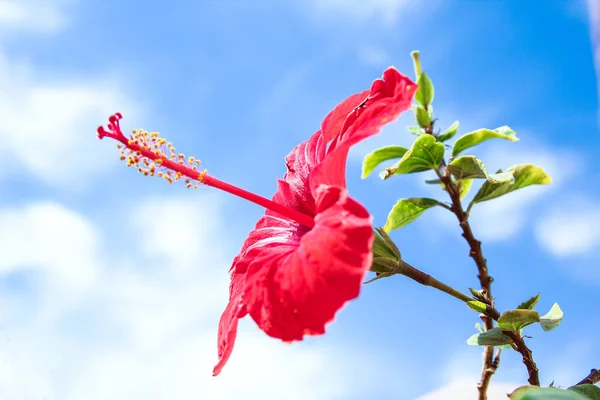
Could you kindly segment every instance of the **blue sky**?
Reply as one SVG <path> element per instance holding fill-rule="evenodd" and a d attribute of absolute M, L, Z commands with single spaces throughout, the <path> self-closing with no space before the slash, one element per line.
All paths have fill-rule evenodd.
<path fill-rule="evenodd" d="M 599 300 L 600 188 L 595 158 L 599 153 L 598 106 L 588 12 L 584 1 L 522 2 L 431 1 L 425 5 L 405 0 L 207 1 L 135 2 L 0 0 L 0 154 L 4 161 L 0 179 L 0 399 L 305 399 L 474 399 L 482 349 L 466 346 L 478 317 L 458 302 L 398 277 L 365 286 L 360 298 L 341 311 L 326 335 L 288 346 L 268 338 L 245 320 L 231 362 L 216 380 L 209 375 L 216 359 L 216 323 L 227 301 L 228 266 L 263 210 L 205 187 L 195 191 L 142 177 L 121 165 L 113 143 L 96 141 L 94 129 L 116 110 L 125 114 L 124 127 L 157 130 L 174 142 L 178 150 L 200 158 L 213 175 L 269 197 L 285 171 L 284 156 L 317 129 L 323 117 L 346 96 L 366 88 L 391 64 L 412 77 L 411 50 L 420 49 L 424 67 L 436 86 L 435 112 L 444 127 L 459 119 L 462 133 L 482 127 L 512 126 L 521 139 L 518 143 L 491 141 L 475 151 L 492 170 L 527 161 L 544 167 L 555 179 L 550 187 L 532 187 L 473 209 L 473 226 L 488 259 L 499 309 L 508 309 L 540 291 L 542 313 L 558 302 L 566 314 L 562 326 L 549 334 L 534 326 L 528 334 L 544 382 L 567 386 L 581 379 L 600 357 L 600 345 L 594 338 L 600 324 L 591 311 Z M 462 290 L 477 284 L 475 269 L 452 215 L 441 209 L 431 211 L 393 235 L 407 261 Z M 414 137 L 405 131 L 412 118 L 409 113 L 351 151 L 347 174 L 352 195 L 367 206 L 381 226 L 391 206 L 401 197 L 434 196 L 444 200 L 443 192 L 422 183 L 428 174 L 379 181 L 376 175 L 360 181 L 361 159 L 369 151 L 386 144 L 409 145 Z M 506 352 L 491 390 L 494 400 L 526 381 L 525 371 L 517 355 Z"/>

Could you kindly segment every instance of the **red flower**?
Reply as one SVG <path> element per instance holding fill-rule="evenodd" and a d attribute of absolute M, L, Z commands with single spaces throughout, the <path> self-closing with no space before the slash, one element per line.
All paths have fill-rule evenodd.
<path fill-rule="evenodd" d="M 212 374 L 217 376 L 231 355 L 237 332 L 238 320 L 249 314 L 261 329 L 270 336 L 289 342 L 302 339 L 306 335 L 317 335 L 325 333 L 325 325 L 333 320 L 336 313 L 346 302 L 358 296 L 363 279 L 370 268 L 372 260 L 371 248 L 374 238 L 371 216 L 363 206 L 348 196 L 345 179 L 346 159 L 351 146 L 378 132 L 381 127 L 409 108 L 417 85 L 392 67 L 383 73 L 383 79 L 375 80 L 371 89 L 351 96 L 341 103 L 325 118 L 320 129 L 307 141 L 297 146 L 286 158 L 287 174 L 278 183 L 278 190 L 271 200 L 250 193 L 196 170 L 193 159 L 185 161 L 183 155 L 176 155 L 173 147 L 155 134 L 138 131 L 128 140 L 119 129 L 120 114 L 111 117 L 108 131 L 101 127 L 98 131 L 99 138 L 107 136 L 124 143 L 122 159 L 127 160 L 128 165 L 142 166 L 139 172 L 152 175 L 160 168 L 168 172 L 157 172 L 171 181 L 187 177 L 250 200 L 266 208 L 266 212 L 249 235 L 231 267 L 230 300 L 219 322 L 218 345 L 219 361 Z M 195 185 L 188 181 L 188 188 Z"/>

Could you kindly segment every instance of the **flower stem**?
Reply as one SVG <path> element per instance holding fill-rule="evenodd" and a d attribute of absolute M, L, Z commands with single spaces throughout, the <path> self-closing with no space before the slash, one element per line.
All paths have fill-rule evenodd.
<path fill-rule="evenodd" d="M 310 229 L 314 227 L 315 223 L 313 218 L 296 210 L 290 208 L 282 204 L 277 203 L 273 201 L 220 180 L 210 175 L 205 174 L 200 181 L 208 186 L 216 188 L 234 195 L 249 201 L 287 217 Z"/>

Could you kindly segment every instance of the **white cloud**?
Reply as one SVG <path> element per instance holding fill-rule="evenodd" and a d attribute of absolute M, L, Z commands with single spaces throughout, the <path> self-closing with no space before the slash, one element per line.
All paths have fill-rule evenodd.
<path fill-rule="evenodd" d="M 467 349 L 463 348 L 458 350 L 449 359 L 440 372 L 442 386 L 421 396 L 416 400 L 445 400 L 449 399 L 472 400 L 478 399 L 477 384 L 480 378 L 481 358 L 481 348 L 473 348 Z M 488 400 L 507 400 L 507 395 L 523 384 L 516 383 L 515 375 L 508 365 L 504 363 L 493 378 L 488 389 Z M 503 376 L 498 376 L 500 372 Z"/>
<path fill-rule="evenodd" d="M 438 373 L 440 383 L 440 387 L 421 396 L 416 400 L 447 400 L 451 399 L 474 400 L 478 399 L 477 384 L 480 378 L 481 354 L 482 348 L 470 348 L 476 351 L 470 351 L 463 348 L 456 351 Z M 543 387 L 553 381 L 557 387 L 567 387 L 581 379 L 580 365 L 588 365 L 591 361 L 589 356 L 595 350 L 593 342 L 585 338 L 581 341 L 567 345 L 562 350 L 552 353 L 551 356 L 536 360 L 548 381 L 542 383 Z M 526 379 L 525 367 L 520 363 L 520 359 L 515 353 L 511 354 L 506 351 L 502 354 L 500 366 L 496 373 L 492 378 L 488 391 L 488 400 L 508 400 L 507 394 L 512 392 L 519 387 L 527 384 Z"/>
<path fill-rule="evenodd" d="M 407 0 L 373 0 L 369 1 L 353 0 L 312 0 L 306 3 L 315 17 L 326 19 L 329 23 L 334 18 L 336 19 L 341 18 L 355 22 L 372 22 L 375 20 L 388 27 L 396 24 L 401 17 L 414 10 L 419 7 L 418 3 Z M 427 10 L 422 12 L 431 13 L 442 2 L 434 1 L 427 2 Z"/>
<path fill-rule="evenodd" d="M 540 219 L 536 225 L 535 233 L 539 244 L 553 255 L 564 257 L 588 253 L 600 247 L 600 208 L 597 203 L 583 198 L 571 198 L 555 205 L 551 210 Z"/>
<path fill-rule="evenodd" d="M 595 0 L 587 0 L 587 5 L 591 21 L 597 22 L 596 21 L 600 22 L 600 8 Z"/>
<path fill-rule="evenodd" d="M 74 179 L 84 183 L 91 173 L 100 171 L 115 159 L 107 155 L 108 147 L 99 145 L 95 132 L 97 126 L 105 122 L 108 116 L 117 111 L 135 115 L 135 107 L 113 80 L 105 78 L 65 81 L 60 83 L 39 81 L 31 69 L 5 59 L 3 64 L 0 52 L 0 108 L 3 112 L 3 122 L 0 128 L 0 154 L 5 161 L 7 168 L 3 169 L 2 174 L 26 173 L 34 176 L 42 181 L 72 188 Z M 115 110 L 116 106 L 122 110 Z"/>
<path fill-rule="evenodd" d="M 186 198 L 153 198 L 138 204 L 128 219 L 116 213 L 113 225 L 104 232 L 83 216 L 54 203 L 38 203 L 0 212 L 2 266 L 0 270 L 0 280 L 32 270 L 48 271 L 48 275 L 33 288 L 12 290 L 4 284 L 0 289 L 1 320 L 0 351 L 0 399 L 11 400 L 27 398 L 100 399 L 236 399 L 242 397 L 250 399 L 323 399 L 346 398 L 361 388 L 361 382 L 348 385 L 350 371 L 344 366 L 357 364 L 348 353 L 342 354 L 330 346 L 325 336 L 318 340 L 286 345 L 259 332 L 248 318 L 243 321 L 234 354 L 220 377 L 212 378 L 211 372 L 216 360 L 216 335 L 218 319 L 227 301 L 229 255 L 227 233 L 222 225 L 221 198 L 203 195 Z M 62 285 L 62 278 L 88 270 L 92 265 L 96 272 L 83 292 L 75 287 Z M 122 243 L 118 248 L 106 248 L 108 242 Z"/>
<path fill-rule="evenodd" d="M 600 5 L 598 1 L 594 0 L 587 0 L 587 9 L 591 26 L 591 31 L 593 51 L 596 70 L 597 80 L 597 94 L 600 95 Z M 598 120 L 600 124 L 600 112 L 598 112 Z"/>
<path fill-rule="evenodd" d="M 67 20 L 63 10 L 72 0 L 0 0 L 0 31 L 6 29 L 53 32 L 62 29 L 65 25 Z"/>
<path fill-rule="evenodd" d="M 600 39 L 600 6 L 596 0 L 587 0 L 587 9 L 588 15 L 592 25 L 592 31 L 593 41 L 597 44 Z M 596 48 L 596 58 L 599 54 L 598 52 L 599 48 Z"/>
<path fill-rule="evenodd" d="M 390 54 L 385 50 L 383 48 L 372 45 L 364 45 L 357 48 L 357 55 L 361 62 L 369 67 L 373 67 L 382 68 L 382 70 L 391 64 L 390 60 L 391 60 Z"/>
<path fill-rule="evenodd" d="M 590 370 L 585 367 L 593 365 L 598 361 L 596 356 L 598 348 L 597 342 L 594 337 L 585 333 L 579 336 L 577 341 L 569 341 L 561 348 L 545 354 L 548 359 L 546 365 L 543 369 L 544 373 L 548 380 L 553 381 L 557 387 L 566 388 L 581 380 Z"/>
<path fill-rule="evenodd" d="M 222 250 L 219 246 L 213 249 L 202 244 L 212 242 L 211 238 L 218 229 L 219 221 L 212 218 L 208 218 L 201 212 L 202 208 L 219 209 L 212 197 L 204 196 L 201 207 L 185 199 L 155 198 L 144 202 L 137 210 L 133 217 L 134 226 L 140 231 L 143 238 L 141 250 L 150 257 L 167 257 L 174 261 L 176 266 L 189 266 L 196 259 L 202 255 L 215 253 L 221 256 Z M 165 235 L 165 232 L 177 232 L 177 235 Z"/>
<path fill-rule="evenodd" d="M 110 114 L 118 111 L 135 118 L 138 111 L 133 102 L 124 92 L 117 77 L 111 76 L 79 77 L 40 79 L 40 66 L 31 61 L 9 58 L 4 54 L 0 43 L 0 109 L 2 113 L 2 123 L 0 127 L 0 156 L 5 162 L 0 175 L 19 174 L 34 176 L 46 183 L 60 186 L 64 188 L 79 189 L 90 179 L 92 174 L 101 170 L 114 162 L 114 157 L 108 156 L 109 148 L 98 144 L 95 134 L 96 127 L 105 122 Z M 29 22 L 39 24 L 39 27 L 58 27 L 67 16 L 61 11 L 69 1 L 22 1 L 8 2 L 0 0 L 0 23 L 5 24 L 7 19 L 14 22 L 14 30 L 27 30 Z M 43 71 L 44 76 L 52 76 L 52 71 Z M 77 179 L 78 185 L 72 185 Z"/>
<path fill-rule="evenodd" d="M 451 399 L 470 400 L 478 400 L 477 379 L 472 380 L 466 379 L 460 379 L 422 396 L 416 400 L 447 400 Z M 488 400 L 505 400 L 508 398 L 507 394 L 512 393 L 519 385 L 503 383 L 497 383 L 491 382 L 488 391 Z"/>
<path fill-rule="evenodd" d="M 390 24 L 394 22 L 400 12 L 410 5 L 407 0 L 373 0 L 368 2 L 357 0 L 314 0 L 313 5 L 318 11 L 325 12 L 333 12 L 340 13 L 357 20 L 365 20 L 374 18 L 379 18 L 386 23 Z"/>
<path fill-rule="evenodd" d="M 58 284 L 67 285 L 72 288 L 81 288 L 89 285 L 94 281 L 97 271 L 96 252 L 97 237 L 94 227 L 87 221 L 80 216 L 57 204 L 48 202 L 36 202 L 19 209 L 0 210 L 0 271 L 5 273 L 37 266 L 43 267 L 46 274 Z"/>
<path fill-rule="evenodd" d="M 532 208 L 543 198 L 547 198 L 548 194 L 554 191 L 565 183 L 580 167 L 580 163 L 572 152 L 555 149 L 550 149 L 542 143 L 536 142 L 526 144 L 521 142 L 509 144 L 505 146 L 494 146 L 493 149 L 483 154 L 481 158 L 486 164 L 489 170 L 494 171 L 500 168 L 506 168 L 519 163 L 528 163 L 540 166 L 552 177 L 553 182 L 547 186 L 531 186 L 496 199 L 474 206 L 471 219 L 476 233 L 481 240 L 490 241 L 507 240 L 519 233 L 525 227 L 533 223 Z"/>
<path fill-rule="evenodd" d="M 193 338 L 189 337 L 162 350 L 159 356 L 152 356 L 152 352 L 141 353 L 133 351 L 114 352 L 98 355 L 84 371 L 67 393 L 66 399 L 158 399 L 170 398 L 179 399 L 190 399 L 207 398 L 216 400 L 245 398 L 250 399 L 302 399 L 309 398 L 322 399 L 339 398 L 349 395 L 338 374 L 326 371 L 327 357 L 316 351 L 300 351 L 288 348 L 284 349 L 271 340 L 246 333 L 241 346 L 236 349 L 236 357 L 228 367 L 227 374 L 214 379 L 198 366 L 205 363 L 202 357 L 214 352 L 215 342 L 213 335 Z M 324 380 L 319 375 L 327 375 Z"/>
<path fill-rule="evenodd" d="M 471 222 L 476 233 L 479 239 L 486 241 L 497 241 L 508 240 L 520 232 L 526 226 L 532 223 L 531 208 L 544 193 L 547 193 L 547 189 L 533 186 L 491 201 L 475 205 L 471 214 Z"/>

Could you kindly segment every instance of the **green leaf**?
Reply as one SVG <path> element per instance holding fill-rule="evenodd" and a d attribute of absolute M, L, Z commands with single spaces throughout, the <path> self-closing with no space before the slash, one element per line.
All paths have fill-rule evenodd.
<path fill-rule="evenodd" d="M 489 174 L 483 162 L 474 156 L 462 156 L 455 159 L 448 165 L 448 169 L 455 178 L 459 180 L 464 179 L 471 179 L 475 178 L 482 179 L 486 179 L 492 183 L 496 183 L 512 181 L 513 177 L 511 172 L 506 172 L 494 174 Z"/>
<path fill-rule="evenodd" d="M 574 392 L 578 394 L 587 400 L 600 400 L 600 387 L 590 384 L 581 384 L 583 385 L 578 385 L 568 388 L 567 390 Z"/>
<path fill-rule="evenodd" d="M 429 105 L 427 108 L 428 115 L 431 121 L 432 118 L 433 120 L 433 110 L 434 110 L 432 105 Z"/>
<path fill-rule="evenodd" d="M 362 167 L 362 173 L 361 178 L 364 179 L 369 176 L 376 167 L 381 163 L 387 160 L 399 158 L 402 158 L 409 149 L 399 146 L 389 146 L 382 148 L 378 149 L 368 154 L 364 159 Z"/>
<path fill-rule="evenodd" d="M 415 119 L 420 126 L 424 128 L 429 126 L 431 122 L 431 119 L 428 112 L 427 111 L 424 107 L 420 105 L 417 105 L 414 107 Z"/>
<path fill-rule="evenodd" d="M 444 155 L 444 145 L 441 143 L 437 143 L 434 137 L 430 135 L 422 135 L 417 138 L 411 147 L 398 162 L 391 167 L 380 173 L 380 178 L 386 179 L 395 174 L 403 174 L 420 172 L 436 168 L 438 167 L 442 160 Z"/>
<path fill-rule="evenodd" d="M 382 228 L 374 228 L 374 235 L 375 239 L 372 248 L 373 259 L 370 271 L 377 273 L 377 279 L 395 274 L 398 267 L 398 263 L 401 258 L 399 250 L 393 241 Z"/>
<path fill-rule="evenodd" d="M 473 182 L 471 179 L 466 179 L 458 181 L 454 179 L 452 179 L 453 183 L 455 183 L 459 188 L 460 194 L 460 198 L 463 199 L 469 192 Z M 444 190 L 445 186 L 440 179 L 429 179 L 424 181 L 426 182 L 424 183 L 431 184 L 436 184 L 440 185 Z"/>
<path fill-rule="evenodd" d="M 549 331 L 557 327 L 561 322 L 563 318 L 563 313 L 558 304 L 556 302 L 547 314 L 541 317 L 540 320 L 542 327 L 545 331 Z"/>
<path fill-rule="evenodd" d="M 384 257 L 375 257 L 373 260 L 372 265 L 370 269 L 371 272 L 380 273 L 378 274 L 393 272 L 397 267 L 398 262 L 390 258 Z"/>
<path fill-rule="evenodd" d="M 417 136 L 419 136 L 425 134 L 425 133 L 421 127 L 416 125 L 410 125 L 412 126 L 408 126 L 408 128 L 409 132 Z"/>
<path fill-rule="evenodd" d="M 481 290 L 476 289 L 472 288 L 469 288 L 469 290 L 473 296 L 474 298 L 478 298 L 479 299 L 484 298 L 483 295 L 483 291 Z"/>
<path fill-rule="evenodd" d="M 431 104 L 433 100 L 434 96 L 434 88 L 432 83 L 429 77 L 425 73 L 421 73 L 417 80 L 418 89 L 415 95 L 415 100 L 425 107 Z"/>
<path fill-rule="evenodd" d="M 374 242 L 372 246 L 372 251 L 374 259 L 379 258 L 385 258 L 393 260 L 393 261 L 399 259 L 398 254 L 396 254 L 395 249 L 387 243 L 384 237 L 379 233 L 381 228 L 377 228 L 374 232 L 374 236 L 375 238 Z M 372 271 L 375 272 L 382 272 L 380 271 Z"/>
<path fill-rule="evenodd" d="M 473 181 L 472 179 L 464 179 L 458 182 L 459 185 L 460 199 L 463 199 L 469 192 L 472 185 Z"/>
<path fill-rule="evenodd" d="M 389 214 L 385 225 L 383 229 L 388 233 L 407 225 L 416 219 L 426 210 L 432 207 L 442 204 L 436 200 L 428 198 L 410 198 L 408 199 L 401 199 L 394 205 Z"/>
<path fill-rule="evenodd" d="M 459 121 L 456 121 L 448 127 L 444 132 L 440 133 L 437 139 L 440 142 L 444 142 L 450 139 L 455 136 L 458 131 L 459 127 Z"/>
<path fill-rule="evenodd" d="M 480 129 L 466 134 L 460 137 L 454 144 L 452 152 L 452 156 L 455 157 L 463 151 L 490 139 L 499 138 L 515 142 L 519 140 L 516 136 L 515 132 L 507 126 L 503 126 L 493 130 L 489 129 Z"/>
<path fill-rule="evenodd" d="M 475 327 L 480 333 L 482 333 L 486 332 L 485 328 L 483 327 L 481 323 L 477 323 L 476 322 Z M 498 347 L 502 349 L 510 349 L 512 346 L 510 344 L 506 344 L 504 345 L 499 345 Z M 472 343 L 475 345 L 477 345 L 477 343 Z"/>
<path fill-rule="evenodd" d="M 519 331 L 525 327 L 532 324 L 536 322 L 540 322 L 540 317 L 537 311 L 521 309 L 511 310 L 504 313 L 500 316 L 497 322 L 498 326 L 501 330 L 510 331 Z"/>
<path fill-rule="evenodd" d="M 525 386 L 520 388 L 519 388 L 514 392 L 509 395 L 509 399 L 514 400 L 584 400 L 584 398 L 575 393 L 563 389 L 555 388 L 540 388 L 536 386 Z"/>
<path fill-rule="evenodd" d="M 539 301 L 540 299 L 540 293 L 537 294 L 537 295 L 522 303 L 516 308 L 519 309 L 525 309 L 532 310 Z"/>
<path fill-rule="evenodd" d="M 519 164 L 508 169 L 507 172 L 512 172 L 514 178 L 514 182 L 497 183 L 485 182 L 476 195 L 472 202 L 474 204 L 493 199 L 499 197 L 516 190 L 535 184 L 547 184 L 551 183 L 551 179 L 549 175 L 544 172 L 541 168 L 530 164 Z"/>
<path fill-rule="evenodd" d="M 475 334 L 467 340 L 467 344 L 477 346 L 477 345 L 482 346 L 498 346 L 510 344 L 512 343 L 512 340 L 507 336 L 503 334 L 499 328 L 494 328 L 490 330 L 482 333 Z"/>
<path fill-rule="evenodd" d="M 600 400 L 600 388 L 594 385 L 579 385 L 568 389 L 567 390 L 558 388 L 542 388 L 535 386 L 522 386 L 509 395 L 510 400 Z M 581 387 L 586 386 L 585 389 Z"/>
<path fill-rule="evenodd" d="M 475 300 L 467 302 L 468 307 L 473 310 L 480 313 L 485 313 L 486 309 L 487 309 L 486 304 L 480 301 L 476 301 Z"/>
<path fill-rule="evenodd" d="M 377 273 L 375 277 L 367 281 L 363 282 L 365 285 L 384 278 L 390 277 L 396 275 L 396 272 L 392 271 L 391 272 L 387 272 Z"/>

